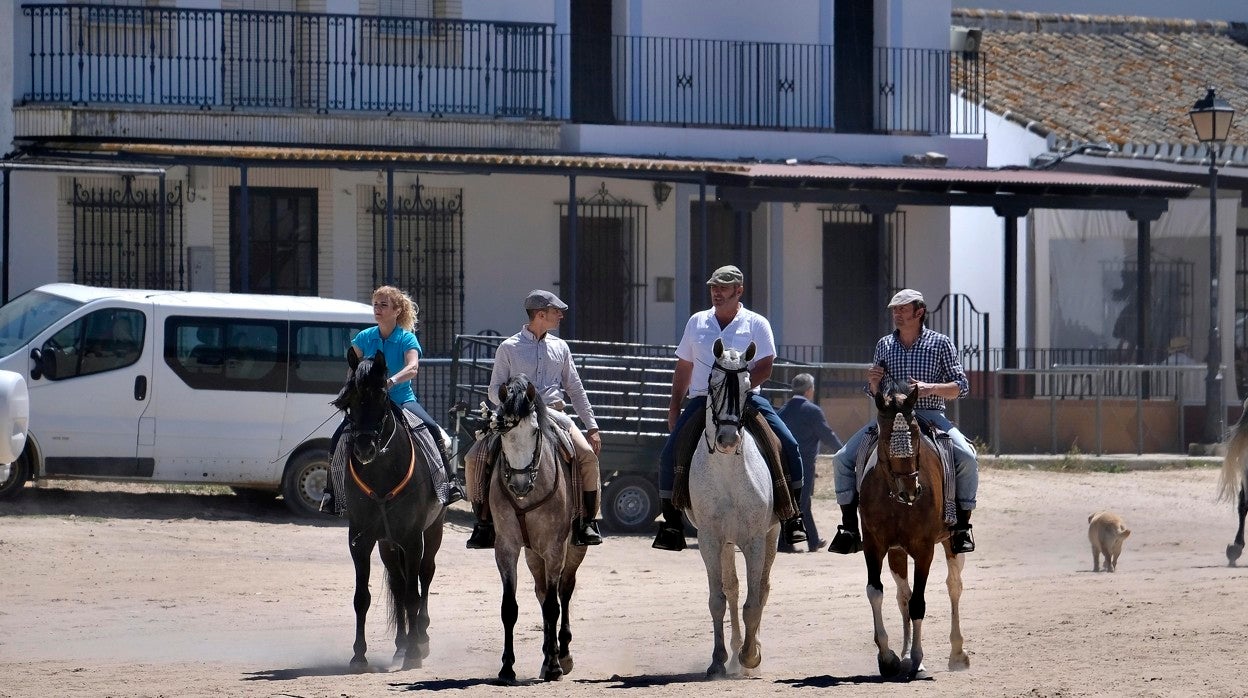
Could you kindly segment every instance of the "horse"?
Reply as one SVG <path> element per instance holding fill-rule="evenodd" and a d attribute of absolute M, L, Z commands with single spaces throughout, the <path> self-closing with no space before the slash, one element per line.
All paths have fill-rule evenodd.
<path fill-rule="evenodd" d="M 348 540 L 355 571 L 354 605 L 356 624 L 351 667 L 359 672 L 367 668 L 365 622 L 372 598 L 369 591 L 370 559 L 374 546 L 378 545 L 390 595 L 390 617 L 396 629 L 394 662 L 402 659 L 404 670 L 420 667 L 429 650 L 429 590 L 435 571 L 435 557 L 441 545 L 446 509 L 438 500 L 429 481 L 429 469 L 423 451 L 416 446 L 400 408 L 393 405 L 386 389 L 388 373 L 383 355 L 379 350 L 372 359 L 359 359 L 350 347 L 346 354 L 350 370 L 346 383 L 332 404 L 346 413 L 346 428 L 333 457 L 346 460 L 345 501 L 349 523 Z"/>
<path fill-rule="evenodd" d="M 969 669 L 969 656 L 964 652 L 959 613 L 964 556 L 952 554 L 944 517 L 944 485 L 941 460 L 929 438 L 922 435 L 914 412 L 919 393 L 916 386 L 908 394 L 877 392 L 874 398 L 878 429 L 877 464 L 864 475 L 860 493 L 863 547 L 868 579 L 866 593 L 872 609 L 878 668 L 882 676 L 892 678 L 904 670 L 903 661 L 890 648 L 882 617 L 883 588 L 880 575 L 885 555 L 897 587 L 897 601 L 903 620 L 903 657 L 909 660 L 908 678 L 914 679 L 923 667 L 922 625 L 925 614 L 925 588 L 936 544 L 943 543 L 947 568 L 946 584 L 951 604 L 951 618 L 949 671 Z M 914 560 L 914 587 L 907 583 L 907 555 Z"/>
<path fill-rule="evenodd" d="M 1236 424 L 1232 426 L 1226 440 L 1226 449 L 1219 480 L 1219 501 L 1237 501 L 1239 523 L 1234 542 L 1227 545 L 1226 552 L 1229 567 L 1235 567 L 1244 547 L 1245 519 L 1248 513 L 1248 448 L 1248 400 L 1244 410 Z"/>
<path fill-rule="evenodd" d="M 702 438 L 694 453 L 688 474 L 690 505 L 685 514 L 697 528 L 699 547 L 706 568 L 714 641 L 712 659 L 706 675 L 714 679 L 727 675 L 723 622 L 726 609 L 730 609 L 733 657 L 746 670 L 757 668 L 762 659 L 759 629 L 770 586 L 770 571 L 776 555 L 780 523 L 774 511 L 773 479 L 757 442 L 744 427 L 742 411 L 751 387 L 747 364 L 757 351 L 753 341 L 744 352 L 725 348 L 720 339 L 713 346 L 715 362 L 711 369 Z M 735 556 L 737 546 L 745 556 L 747 594 L 744 606 L 738 611 L 739 586 Z M 740 615 L 745 621 L 744 642 L 741 635 Z"/>
<path fill-rule="evenodd" d="M 569 462 L 559 452 L 560 435 L 535 387 L 523 373 L 498 388 L 499 407 L 494 418 L 494 430 L 500 433 L 501 452 L 493 472 L 489 500 L 495 527 L 495 560 L 503 587 L 501 614 L 504 627 L 504 648 L 499 680 L 515 684 L 513 632 L 518 616 L 517 592 L 517 561 L 522 548 L 535 584 L 535 593 L 543 614 L 543 662 L 540 673 L 543 680 L 553 681 L 572 671 L 574 664 L 571 652 L 570 603 L 576 584 L 576 574 L 588 548 L 569 545 L 574 506 Z"/>

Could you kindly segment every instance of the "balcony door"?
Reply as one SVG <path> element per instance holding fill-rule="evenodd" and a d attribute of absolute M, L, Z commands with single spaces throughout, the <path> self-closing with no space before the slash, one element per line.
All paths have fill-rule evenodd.
<path fill-rule="evenodd" d="M 580 123 L 610 124 L 614 122 L 612 103 L 613 88 L 612 43 L 612 0 L 571 0 L 571 15 L 570 76 L 572 121 Z"/>
<path fill-rule="evenodd" d="M 237 292 L 289 295 L 317 295 L 317 189 L 248 187 L 249 225 L 245 231 L 242 225 L 241 187 L 230 187 L 230 291 Z"/>

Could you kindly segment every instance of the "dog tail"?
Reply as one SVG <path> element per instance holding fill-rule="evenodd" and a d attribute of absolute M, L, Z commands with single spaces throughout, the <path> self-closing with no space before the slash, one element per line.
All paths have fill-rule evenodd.
<path fill-rule="evenodd" d="M 1219 500 L 1234 501 L 1243 484 L 1245 469 L 1245 459 L 1248 455 L 1248 401 L 1245 401 L 1245 410 L 1236 424 L 1231 427 L 1226 442 L 1226 451 L 1219 480 Z"/>

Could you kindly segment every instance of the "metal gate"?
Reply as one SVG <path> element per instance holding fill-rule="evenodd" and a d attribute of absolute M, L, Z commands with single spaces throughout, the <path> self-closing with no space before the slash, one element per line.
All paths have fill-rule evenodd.
<path fill-rule="evenodd" d="M 949 403 L 950 417 L 969 438 L 979 437 L 983 441 L 988 442 L 988 406 L 991 388 L 989 338 L 989 314 L 977 310 L 969 297 L 964 294 L 946 294 L 928 314 L 928 327 L 949 336 L 969 381 L 970 391 L 966 398 Z"/>
<path fill-rule="evenodd" d="M 463 190 L 458 188 L 439 189 L 424 187 L 418 180 L 410 188 L 411 196 L 396 196 L 392 208 L 385 199 L 383 190 L 374 189 L 369 209 L 372 219 L 372 287 L 388 284 L 406 290 L 420 308 L 419 337 L 426 356 L 446 357 L 450 355 L 455 336 L 462 332 L 464 311 L 463 230 Z"/>
<path fill-rule="evenodd" d="M 115 189 L 105 185 L 88 186 L 75 177 L 72 181 L 73 193 L 71 201 L 73 224 L 71 280 L 75 283 L 96 286 L 174 290 L 185 290 L 186 269 L 185 264 L 182 185 L 177 181 L 162 194 L 160 187 L 147 188 L 135 187 L 134 176 L 123 176 L 123 188 Z"/>

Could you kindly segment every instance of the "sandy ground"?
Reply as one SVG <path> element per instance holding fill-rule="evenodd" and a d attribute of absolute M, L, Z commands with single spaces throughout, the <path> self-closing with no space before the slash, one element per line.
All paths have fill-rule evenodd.
<path fill-rule="evenodd" d="M 984 470 L 975 524 L 979 550 L 968 559 L 962 603 L 963 629 L 973 664 L 968 672 L 947 672 L 949 610 L 942 561 L 934 566 L 926 629 L 929 678 L 905 684 L 879 685 L 861 557 L 803 553 L 778 556 L 763 625 L 764 661 L 756 677 L 703 681 L 712 648 L 705 575 L 697 550 L 674 553 L 651 550 L 649 537 L 614 536 L 588 554 L 573 604 L 575 670 L 558 683 L 533 685 L 540 665 L 540 615 L 532 594 L 521 595 L 517 670 L 526 684 L 501 690 L 494 682 L 501 652 L 500 587 L 492 553 L 463 549 L 470 521 L 466 508 L 454 507 L 432 592 L 432 653 L 421 670 L 395 671 L 388 666 L 393 649 L 374 566 L 374 609 L 367 622 L 373 673 L 350 673 L 353 578 L 344 525 L 293 519 L 279 502 L 130 486 L 60 483 L 28 490 L 20 500 L 0 505 L 0 696 L 366 696 L 417 690 L 452 691 L 452 695 L 588 695 L 628 688 L 627 695 L 874 695 L 1125 696 L 1242 696 L 1248 569 L 1227 567 L 1223 551 L 1234 530 L 1231 505 L 1215 502 L 1215 470 L 1109 473 Z M 1105 507 L 1119 511 L 1132 529 L 1116 574 L 1093 574 L 1086 534 L 1088 513 Z M 833 534 L 838 516 L 824 477 L 815 512 L 825 538 Z M 886 616 L 895 642 L 901 633 L 891 580 L 886 580 Z"/>

